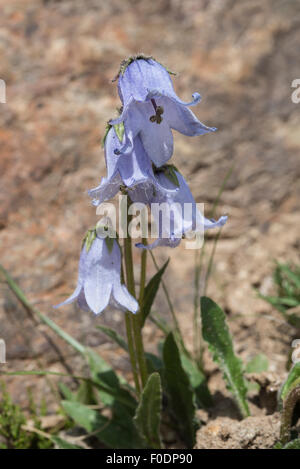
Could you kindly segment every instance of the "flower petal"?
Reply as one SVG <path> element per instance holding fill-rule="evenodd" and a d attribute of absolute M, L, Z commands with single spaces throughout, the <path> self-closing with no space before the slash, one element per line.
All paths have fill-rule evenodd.
<path fill-rule="evenodd" d="M 157 100 L 158 104 L 164 108 L 164 113 L 170 127 L 187 136 L 191 136 L 202 135 L 207 133 L 216 131 L 217 129 L 214 127 L 208 127 L 199 121 L 191 110 L 186 107 L 186 105 L 180 104 L 171 99 L 166 97 L 162 97 L 161 99 Z"/>
<path fill-rule="evenodd" d="M 112 289 L 111 275 L 110 270 L 110 264 L 107 258 L 107 249 L 105 240 L 97 237 L 94 241 L 88 253 L 86 265 L 87 272 L 84 284 L 84 290 L 86 301 L 90 309 L 96 314 L 100 314 L 108 305 Z"/>
<path fill-rule="evenodd" d="M 76 300 L 79 296 L 82 290 L 82 285 L 77 285 L 77 286 L 73 293 L 64 301 L 52 307 L 56 309 L 62 306 L 70 304 Z"/>
<path fill-rule="evenodd" d="M 119 174 L 117 174 L 114 179 L 111 180 L 106 178 L 102 178 L 100 185 L 88 191 L 88 195 L 93 199 L 92 202 L 94 206 L 98 206 L 105 201 L 111 199 L 119 192 L 122 182 L 121 178 Z"/>
<path fill-rule="evenodd" d="M 124 120 L 125 132 L 125 142 L 121 148 L 116 148 L 114 152 L 119 152 L 125 154 L 132 152 L 135 138 L 138 134 L 140 135 L 144 148 L 147 154 L 157 167 L 160 167 L 168 161 L 172 155 L 173 151 L 173 136 L 169 125 L 167 119 L 163 117 L 160 124 L 150 121 L 150 117 L 155 114 L 154 108 L 151 102 L 142 102 L 132 101 L 125 114 L 125 110 L 120 118 L 110 122 L 113 123 Z"/>
<path fill-rule="evenodd" d="M 79 262 L 78 277 L 76 289 L 74 291 L 71 296 L 64 301 L 59 304 L 54 306 L 54 308 L 58 308 L 61 306 L 69 304 L 76 300 L 80 294 L 82 290 L 83 284 L 85 278 L 86 272 L 86 263 L 87 253 L 85 247 L 83 247 L 81 251 Z"/>
<path fill-rule="evenodd" d="M 112 294 L 114 299 L 117 303 L 117 305 L 127 311 L 127 310 L 133 313 L 135 313 L 138 311 L 139 307 L 138 303 L 134 297 L 129 293 L 125 285 L 123 285 L 120 283 L 114 283 L 113 288 Z"/>
<path fill-rule="evenodd" d="M 85 295 L 84 293 L 84 289 L 82 289 L 77 299 L 77 303 L 80 309 L 81 309 L 86 312 L 89 312 L 90 310 L 90 309 L 86 301 Z"/>
<path fill-rule="evenodd" d="M 131 98 L 132 97 L 138 101 L 145 101 L 147 98 L 148 91 L 154 89 L 162 93 L 167 92 L 176 96 L 170 76 L 167 70 L 159 63 L 152 59 L 139 59 L 133 61 L 126 69 L 123 75 L 120 75 L 118 83 L 118 88 L 120 97 L 124 106 L 126 106 Z"/>

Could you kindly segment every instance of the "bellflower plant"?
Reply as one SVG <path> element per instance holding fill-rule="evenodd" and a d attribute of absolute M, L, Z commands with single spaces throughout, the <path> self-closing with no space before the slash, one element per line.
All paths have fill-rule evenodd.
<path fill-rule="evenodd" d="M 197 104 L 201 98 L 199 93 L 194 93 L 192 102 L 183 102 L 175 93 L 169 72 L 159 63 L 152 58 L 141 55 L 123 62 L 118 77 L 118 89 L 120 98 L 122 102 L 122 112 L 119 118 L 112 120 L 110 124 L 119 124 L 124 122 L 125 130 L 125 144 L 120 148 L 115 147 L 115 152 L 125 154 L 131 151 L 136 136 L 140 135 L 143 144 L 146 152 L 157 167 L 164 165 L 171 157 L 173 153 L 173 138 L 171 128 L 185 135 L 190 136 L 202 135 L 217 130 L 213 127 L 208 127 L 200 122 L 188 107 Z"/>
<path fill-rule="evenodd" d="M 111 367 L 92 350 L 60 331 L 59 335 L 63 338 L 87 359 L 92 374 L 88 384 L 95 387 L 101 398 L 101 403 L 110 407 L 110 411 L 99 418 L 98 411 L 91 408 L 95 401 L 80 403 L 81 409 L 71 392 L 72 400 L 64 401 L 64 409 L 69 416 L 89 432 L 96 430 L 97 438 L 108 447 L 116 448 L 163 448 L 160 432 L 160 418 L 162 407 L 170 416 L 180 437 L 187 447 L 193 447 L 195 440 L 196 402 L 199 407 L 211 406 L 211 398 L 198 354 L 188 351 L 169 295 L 162 278 L 168 262 L 159 269 L 152 252 L 159 246 L 175 248 L 191 231 L 195 232 L 224 226 L 228 218 L 222 215 L 218 220 L 205 218 L 199 209 L 185 179 L 177 168 L 169 162 L 173 152 L 173 129 L 187 136 L 196 136 L 215 131 L 215 127 L 207 127 L 198 120 L 189 108 L 199 102 L 201 96 L 196 92 L 191 102 L 185 103 L 176 96 L 170 74 L 166 68 L 151 57 L 139 55 L 123 62 L 117 77 L 119 94 L 122 106 L 119 117 L 109 122 L 104 140 L 105 158 L 107 173 L 98 186 L 88 191 L 94 206 L 98 206 L 114 197 L 119 191 L 126 196 L 126 222 L 125 235 L 108 230 L 108 224 L 97 224 L 96 228 L 89 231 L 84 240 L 80 256 L 77 286 L 71 296 L 56 307 L 76 302 L 83 311 L 91 311 L 98 315 L 111 306 L 124 312 L 127 343 L 117 332 L 99 325 L 101 331 L 119 344 L 129 355 L 134 383 L 134 389 L 124 378 L 120 379 Z M 158 238 L 148 246 L 146 236 L 142 235 L 136 254 L 140 255 L 140 279 L 136 284 L 133 257 L 133 246 L 129 227 L 134 210 L 128 210 L 133 203 L 144 204 L 147 213 L 151 212 L 156 225 Z M 165 336 L 162 353 L 156 355 L 144 352 L 142 328 L 149 317 Z M 152 312 L 152 304 L 161 283 L 163 285 L 173 322 L 173 328 Z M 220 314 L 215 322 L 209 323 L 210 313 L 205 317 L 209 339 L 213 341 L 224 333 L 221 342 L 230 348 L 231 344 L 226 327 L 222 325 L 222 332 L 214 330 L 215 324 L 222 324 L 223 318 L 214 305 L 207 303 L 212 312 L 211 316 Z M 237 390 L 243 380 L 239 373 L 238 362 L 233 365 L 234 375 L 227 380 L 232 384 L 238 375 L 239 382 L 234 387 L 235 398 L 239 391 L 238 402 L 242 402 L 244 389 Z M 147 272 L 147 258 L 149 250 L 158 272 L 146 284 Z M 233 356 L 232 350 L 219 358 L 217 348 L 214 356 L 218 356 L 221 364 Z M 46 322 L 57 332 L 60 328 L 51 321 Z M 194 320 L 196 335 L 202 333 Z M 225 374 L 231 371 L 231 365 L 226 363 Z M 243 415 L 247 416 L 247 406 L 243 403 Z M 160 212 L 161 205 L 167 209 Z M 110 421 L 105 415 L 112 415 Z M 224 352 L 223 344 L 219 353 Z"/>

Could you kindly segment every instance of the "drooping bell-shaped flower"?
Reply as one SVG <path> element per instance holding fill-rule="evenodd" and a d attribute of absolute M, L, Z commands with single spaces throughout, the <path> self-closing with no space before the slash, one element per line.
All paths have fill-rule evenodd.
<path fill-rule="evenodd" d="M 135 314 L 138 310 L 138 303 L 130 294 L 125 286 L 121 282 L 120 276 L 121 266 L 121 257 L 120 248 L 117 241 L 111 238 L 99 238 L 95 230 L 91 230 L 85 241 L 80 255 L 78 279 L 77 286 L 74 292 L 68 299 L 56 306 L 56 308 L 74 302 L 76 299 L 80 308 L 86 311 L 90 310 L 97 314 L 99 314 L 109 305 L 125 311 L 130 311 Z"/>
<path fill-rule="evenodd" d="M 157 175 L 161 185 L 170 188 L 178 186 L 178 190 L 173 192 L 165 193 L 158 191 L 147 200 L 151 207 L 151 211 L 157 230 L 158 237 L 153 243 L 146 246 L 140 243 L 135 246 L 146 249 L 152 249 L 159 246 L 165 246 L 174 247 L 178 246 L 183 236 L 192 231 L 198 232 L 222 226 L 227 222 L 227 216 L 222 216 L 217 220 L 206 218 L 199 210 L 192 194 L 183 176 L 173 167 L 171 167 L 172 179 L 166 171 L 159 171 Z"/>
<path fill-rule="evenodd" d="M 110 124 L 118 124 L 124 121 L 125 131 L 125 142 L 121 148 L 115 148 L 116 153 L 127 153 L 131 149 L 135 137 L 139 134 L 146 152 L 157 167 L 164 165 L 171 158 L 173 151 L 173 141 L 172 128 L 188 136 L 202 135 L 217 130 L 213 127 L 208 127 L 200 122 L 188 107 L 197 104 L 201 98 L 199 94 L 195 93 L 191 102 L 184 102 L 178 98 L 174 90 L 172 81 L 169 72 L 159 63 L 153 59 L 142 56 L 137 56 L 130 59 L 122 64 L 118 77 L 118 88 L 123 107 L 122 113 L 118 119 L 112 120 Z"/>
<path fill-rule="evenodd" d="M 156 190 L 164 191 L 164 188 L 159 186 L 159 181 L 156 177 L 153 171 L 153 166 L 151 161 L 145 151 L 139 135 L 135 137 L 131 151 L 125 154 L 115 154 L 114 149 L 120 149 L 122 145 L 123 134 L 118 135 L 114 127 L 111 127 L 106 136 L 105 141 L 105 157 L 107 169 L 107 176 L 102 179 L 100 185 L 88 191 L 88 193 L 93 200 L 93 204 L 97 206 L 103 202 L 112 198 L 119 192 L 121 186 L 131 189 L 138 185 L 141 185 L 151 191 Z M 143 200 L 138 201 L 143 203 Z M 171 191 L 176 189 L 172 188 Z M 168 191 L 167 187 L 165 190 Z"/>

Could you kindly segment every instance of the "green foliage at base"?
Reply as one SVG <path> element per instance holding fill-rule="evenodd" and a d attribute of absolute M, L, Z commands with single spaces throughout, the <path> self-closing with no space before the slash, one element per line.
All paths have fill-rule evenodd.
<path fill-rule="evenodd" d="M 45 449 L 50 448 L 54 445 L 52 441 L 36 433 L 27 431 L 23 428 L 25 425 L 27 420 L 20 407 L 12 402 L 12 400 L 9 394 L 6 390 L 4 384 L 2 384 L 2 398 L 0 404 L 0 449 Z M 36 429 L 40 429 L 40 421 L 35 413 L 31 417 L 34 421 Z"/>

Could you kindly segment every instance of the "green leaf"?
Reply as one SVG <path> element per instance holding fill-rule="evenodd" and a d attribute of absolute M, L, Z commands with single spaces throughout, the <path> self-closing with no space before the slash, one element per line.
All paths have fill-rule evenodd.
<path fill-rule="evenodd" d="M 59 448 L 60 449 L 82 449 L 82 447 L 71 443 L 59 437 L 55 436 L 51 436 L 51 439 L 55 445 L 56 444 Z"/>
<path fill-rule="evenodd" d="M 282 386 L 280 392 L 280 401 L 284 401 L 288 395 L 296 386 L 300 385 L 300 362 L 296 363 L 295 363 L 289 372 L 288 376 L 286 380 Z"/>
<path fill-rule="evenodd" d="M 125 406 L 127 407 L 134 413 L 137 404 L 135 400 L 131 394 L 127 390 L 120 387 L 120 382 L 118 388 L 114 387 L 109 387 L 109 384 L 105 384 L 105 380 L 111 381 L 111 375 L 108 369 L 108 373 L 96 381 L 89 378 L 84 377 L 75 375 L 71 375 L 64 373 L 48 371 L 41 370 L 35 371 L 30 371 L 0 372 L 0 375 L 11 376 L 23 376 L 27 375 L 46 376 L 48 375 L 64 377 L 72 377 L 78 380 L 89 381 L 95 386 L 102 398 L 103 402 L 106 402 L 106 405 L 113 405 L 116 399 Z M 76 397 L 74 400 L 76 401 Z"/>
<path fill-rule="evenodd" d="M 85 429 L 88 433 L 92 433 L 97 431 L 101 431 L 103 428 L 109 421 L 107 418 L 102 416 L 99 411 L 92 409 L 85 405 L 77 402 L 67 401 L 62 401 L 61 403 L 63 408 L 68 415 L 76 422 L 76 424 Z"/>
<path fill-rule="evenodd" d="M 138 435 L 132 418 L 127 412 L 125 408 L 117 403 L 114 404 L 113 411 L 113 415 L 111 420 L 101 415 L 99 411 L 90 408 L 82 404 L 67 401 L 63 401 L 62 406 L 68 415 L 74 420 L 76 424 L 85 429 L 88 434 L 92 433 L 105 445 L 109 448 L 118 449 L 135 449 L 142 448 L 143 445 Z"/>
<path fill-rule="evenodd" d="M 158 272 L 153 276 L 145 288 L 144 294 L 144 298 L 142 307 L 141 316 L 142 328 L 151 310 L 154 300 L 159 288 L 162 277 L 169 263 L 169 258 Z"/>
<path fill-rule="evenodd" d="M 139 434 L 135 424 L 133 420 L 133 415 L 129 414 L 128 410 L 123 406 L 116 402 L 113 408 L 113 414 L 110 426 L 105 430 L 105 437 L 108 445 L 108 442 L 112 448 L 129 449 L 139 449 L 145 447 L 144 441 Z M 101 433 L 101 439 L 103 436 Z"/>
<path fill-rule="evenodd" d="M 69 387 L 64 384 L 65 383 L 60 382 L 58 385 L 61 393 L 65 400 L 74 401 L 75 403 L 76 399 L 76 393 L 72 392 Z"/>
<path fill-rule="evenodd" d="M 272 305 L 275 306 L 284 306 L 288 308 L 297 306 L 299 305 L 299 301 L 293 298 L 287 297 L 281 297 L 267 296 L 260 294 L 260 296 L 263 300 L 264 299 Z"/>
<path fill-rule="evenodd" d="M 142 393 L 139 404 L 136 411 L 134 421 L 139 432 L 145 440 L 148 448 L 155 449 L 161 449 L 162 446 L 160 434 L 160 424 L 162 401 L 162 393 L 160 377 L 158 373 L 152 373 L 148 379 L 145 387 Z"/>
<path fill-rule="evenodd" d="M 128 351 L 128 347 L 126 341 L 114 330 L 108 327 L 100 325 L 96 326 L 99 330 L 100 330 L 116 343 L 122 348 L 126 351 Z"/>
<path fill-rule="evenodd" d="M 243 368 L 241 360 L 235 355 L 232 341 L 226 321 L 225 315 L 221 308 L 208 297 L 201 297 L 201 304 L 202 330 L 204 339 L 207 341 L 214 360 L 219 366 L 223 373 L 228 388 L 231 392 L 236 401 L 241 413 L 244 418 L 250 415 L 248 404 L 246 399 L 247 389 L 243 374 Z"/>
<path fill-rule="evenodd" d="M 168 397 L 168 404 L 171 414 L 176 421 L 178 430 L 186 444 L 190 448 L 194 447 L 195 439 L 195 434 L 198 426 L 195 417 L 195 412 L 196 408 L 195 403 L 195 396 L 187 375 L 182 365 L 179 352 L 173 333 L 169 333 L 164 343 L 163 350 L 163 359 L 164 367 L 163 374 L 166 390 Z"/>
<path fill-rule="evenodd" d="M 148 352 L 145 352 L 145 356 L 147 364 L 148 372 L 150 374 L 151 374 L 155 372 L 159 372 L 160 373 L 163 367 L 163 363 L 160 357 Z"/>
<path fill-rule="evenodd" d="M 293 272 L 289 266 L 285 264 L 278 264 L 278 268 L 286 274 L 290 281 L 294 284 L 297 289 L 300 289 L 300 281 L 299 268 L 297 272 L 298 273 Z"/>
<path fill-rule="evenodd" d="M 117 375 L 107 362 L 100 357 L 95 351 L 86 347 L 86 355 L 89 365 L 92 378 L 96 385 L 99 385 L 99 394 L 102 402 L 105 405 L 111 406 L 116 398 L 118 400 L 135 412 L 136 402 L 133 396 L 125 389 L 120 386 L 121 382 Z M 103 387 L 109 388 L 109 392 L 104 392 Z M 122 382 L 126 384 L 126 381 Z"/>
<path fill-rule="evenodd" d="M 91 381 L 81 381 L 80 385 L 76 394 L 76 401 L 87 405 L 94 405 L 98 404 L 98 402 L 94 393 L 94 387 Z"/>
<path fill-rule="evenodd" d="M 199 407 L 205 408 L 210 407 L 213 405 L 212 397 L 208 388 L 206 378 L 203 372 L 198 368 L 197 364 L 188 357 L 184 352 L 180 354 L 182 365 L 187 374 L 188 374 L 191 385 L 194 390 L 196 397 L 196 401 Z"/>

